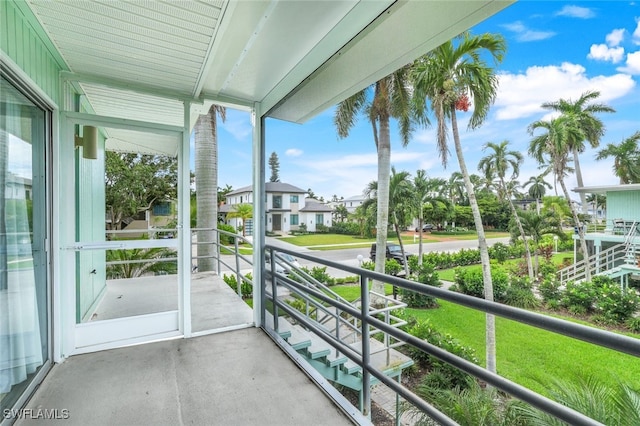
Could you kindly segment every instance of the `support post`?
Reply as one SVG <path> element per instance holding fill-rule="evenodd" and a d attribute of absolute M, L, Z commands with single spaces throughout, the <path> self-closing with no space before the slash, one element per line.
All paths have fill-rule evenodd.
<path fill-rule="evenodd" d="M 253 153 L 252 157 L 253 175 L 253 221 L 254 225 L 253 234 L 253 276 L 254 290 L 253 294 L 254 320 L 256 326 L 265 325 L 266 294 L 265 289 L 265 230 L 266 204 L 265 181 L 265 151 L 264 120 L 261 103 L 255 103 L 251 115 L 253 130 Z"/>
<path fill-rule="evenodd" d="M 370 299 L 369 290 L 367 280 L 363 275 L 360 275 L 361 297 L 361 311 L 362 319 L 361 323 L 362 331 L 361 349 L 363 366 L 362 377 L 361 402 L 360 408 L 363 415 L 370 419 L 371 417 L 371 393 L 370 384 L 371 380 L 369 371 L 370 365 L 370 340 L 369 323 L 368 319 Z"/>

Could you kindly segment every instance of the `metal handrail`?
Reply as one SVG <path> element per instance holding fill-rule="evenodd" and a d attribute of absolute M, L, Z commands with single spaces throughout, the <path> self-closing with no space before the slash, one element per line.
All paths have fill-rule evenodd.
<path fill-rule="evenodd" d="M 590 265 L 592 266 L 592 270 L 596 270 L 597 273 L 611 269 L 615 267 L 617 262 L 624 258 L 626 248 L 624 243 L 618 244 L 600 252 L 589 256 L 588 260 Z M 557 274 L 561 283 L 564 284 L 569 281 L 578 281 L 586 278 L 586 266 L 587 262 L 584 259 L 558 271 Z"/>
<path fill-rule="evenodd" d="M 590 425 L 599 423 L 576 411 L 555 402 L 511 381 L 389 325 L 369 314 L 369 292 L 366 283 L 369 278 L 388 283 L 404 289 L 439 298 L 457 304 L 591 343 L 635 356 L 640 358 L 640 340 L 587 326 L 450 291 L 371 271 L 360 269 L 315 257 L 304 253 L 298 253 L 266 245 L 267 250 L 278 250 L 321 264 L 346 271 L 360 276 L 362 304 L 360 309 L 337 302 L 321 293 L 297 283 L 292 283 L 299 291 L 308 292 L 311 296 L 351 314 L 362 322 L 363 335 L 361 355 L 318 327 L 305 316 L 276 298 L 270 298 L 274 306 L 274 329 L 270 329 L 267 325 L 262 325 L 267 332 L 277 334 L 277 316 L 280 309 L 298 321 L 347 357 L 362 367 L 363 389 L 363 400 L 370 403 L 369 385 L 371 376 L 375 377 L 436 420 L 444 424 L 455 424 L 450 419 L 428 404 L 400 384 L 390 379 L 370 364 L 370 349 L 367 341 L 369 326 L 372 326 L 486 382 L 490 385 L 526 402 L 543 411 L 571 424 L 578 425 Z M 280 278 L 277 273 L 273 274 L 272 285 L 275 286 Z"/>

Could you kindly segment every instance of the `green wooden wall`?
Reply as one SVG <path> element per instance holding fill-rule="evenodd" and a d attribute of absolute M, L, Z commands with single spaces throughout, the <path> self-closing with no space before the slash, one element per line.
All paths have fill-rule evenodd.
<path fill-rule="evenodd" d="M 60 103 L 60 90 L 59 71 L 67 69 L 64 62 L 35 17 L 24 1 L 20 0 L 0 0 L 0 49 L 14 62 L 56 103 Z"/>
<path fill-rule="evenodd" d="M 629 221 L 636 221 L 640 222 L 640 191 L 613 191 L 607 193 L 607 223 L 611 224 L 614 219 L 623 219 Z"/>

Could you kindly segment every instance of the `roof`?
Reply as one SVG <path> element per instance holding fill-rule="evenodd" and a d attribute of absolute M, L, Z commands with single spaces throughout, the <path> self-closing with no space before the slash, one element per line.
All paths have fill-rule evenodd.
<path fill-rule="evenodd" d="M 363 201 L 368 198 L 367 197 L 361 194 L 362 195 L 355 195 L 341 200 L 341 202 L 350 201 Z"/>
<path fill-rule="evenodd" d="M 212 103 L 249 111 L 257 105 L 259 115 L 302 123 L 508 6 L 515 0 L 435 1 L 304 1 L 268 0 L 248 1 L 226 0 L 165 2 L 153 1 L 140 2 L 79 0 L 75 1 L 26 0 L 15 4 L 41 25 L 62 69 L 61 80 L 72 84 L 97 115 L 183 127 L 185 114 L 184 101 L 192 102 L 190 113 L 191 129 L 199 114 L 206 113 Z M 162 140 L 136 148 L 144 152 L 176 154 L 181 140 Z M 138 138 L 121 131 L 113 136 L 108 131 L 107 146 L 127 150 L 127 142 L 134 144 Z"/>
<path fill-rule="evenodd" d="M 583 193 L 596 193 L 601 194 L 609 192 L 635 191 L 640 191 L 640 183 L 638 184 L 626 184 L 603 186 L 580 187 L 572 189 L 574 192 Z"/>
<path fill-rule="evenodd" d="M 307 198 L 305 201 L 305 206 L 298 211 L 302 212 L 333 212 L 332 208 L 312 198 Z"/>
<path fill-rule="evenodd" d="M 287 183 L 277 182 L 265 182 L 265 189 L 266 193 L 282 193 L 299 194 L 303 194 L 307 192 L 307 191 Z M 231 192 L 226 195 L 235 195 L 243 193 L 253 193 L 253 186 L 249 185 L 238 189 Z"/>

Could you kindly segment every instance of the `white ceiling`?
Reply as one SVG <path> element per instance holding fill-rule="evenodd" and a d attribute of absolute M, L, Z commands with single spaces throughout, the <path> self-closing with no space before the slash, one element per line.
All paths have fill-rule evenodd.
<path fill-rule="evenodd" d="M 66 78 L 81 81 L 87 99 L 97 114 L 167 124 L 182 125 L 184 113 L 181 101 L 197 99 L 202 103 L 193 110 L 204 114 L 210 102 L 246 109 L 257 103 L 272 117 L 295 122 L 303 122 L 509 5 L 513 0 L 398 1 L 384 0 L 258 0 L 254 1 L 202 0 L 68 0 L 62 1 L 26 0 L 69 68 Z"/>

